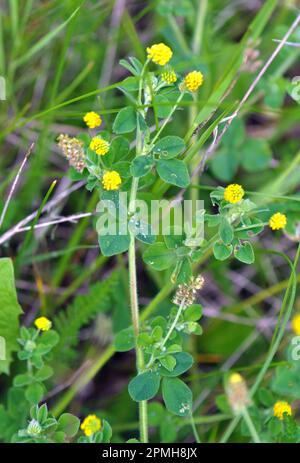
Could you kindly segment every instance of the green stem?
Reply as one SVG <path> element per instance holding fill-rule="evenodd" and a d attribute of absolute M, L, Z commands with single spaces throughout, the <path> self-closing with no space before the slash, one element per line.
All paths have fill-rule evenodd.
<path fill-rule="evenodd" d="M 137 283 L 136 260 L 135 236 L 134 231 L 130 231 L 130 242 L 128 255 L 129 275 L 129 283 L 130 297 L 131 313 L 135 342 L 136 360 L 137 372 L 140 373 L 144 368 L 144 358 L 142 350 L 139 348 L 137 340 L 139 333 L 139 311 L 138 302 Z M 139 404 L 139 417 L 140 441 L 144 443 L 148 443 L 148 424 L 147 401 L 141 401 Z M 133 176 L 131 187 L 129 206 L 128 209 L 129 217 L 133 216 L 135 212 L 135 205 L 138 188 L 139 179 Z M 143 148 L 143 144 L 141 131 L 138 121 L 137 126 L 136 151 L 136 157 L 142 153 Z M 142 94 L 143 78 L 148 62 L 146 61 L 141 74 L 139 85 L 138 103 L 141 105 L 142 101 Z"/>
<path fill-rule="evenodd" d="M 195 423 L 194 418 L 191 412 L 190 419 L 192 421 L 190 421 L 194 436 L 197 443 L 201 443 L 201 442 Z"/>
<path fill-rule="evenodd" d="M 156 140 L 157 140 L 164 129 L 169 122 L 173 114 L 177 108 L 184 95 L 184 92 L 181 92 L 175 104 L 167 117 L 157 133 L 156 134 L 151 143 L 153 145 L 155 144 Z"/>
<path fill-rule="evenodd" d="M 246 407 L 245 406 L 242 412 L 242 415 L 246 423 L 253 440 L 256 443 L 261 443 L 260 439 L 257 433 L 256 429 L 249 413 Z"/>

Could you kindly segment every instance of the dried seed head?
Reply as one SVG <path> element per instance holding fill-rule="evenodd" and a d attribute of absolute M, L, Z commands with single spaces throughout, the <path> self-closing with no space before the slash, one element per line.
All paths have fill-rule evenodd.
<path fill-rule="evenodd" d="M 61 149 L 64 155 L 67 159 L 70 165 L 76 169 L 77 171 L 81 173 L 85 167 L 85 155 L 83 147 L 84 143 L 76 138 L 70 138 L 68 135 L 62 134 L 58 136 L 58 145 Z"/>
<path fill-rule="evenodd" d="M 239 414 L 243 409 L 251 404 L 246 383 L 244 379 L 239 373 L 234 373 L 229 376 L 226 387 L 226 390 L 229 403 L 234 413 Z"/>
<path fill-rule="evenodd" d="M 198 290 L 202 289 L 204 283 L 204 279 L 201 274 L 196 277 L 192 277 L 189 283 L 179 284 L 177 290 L 173 299 L 173 303 L 180 306 L 183 302 L 186 307 L 191 305 L 195 302 Z"/>

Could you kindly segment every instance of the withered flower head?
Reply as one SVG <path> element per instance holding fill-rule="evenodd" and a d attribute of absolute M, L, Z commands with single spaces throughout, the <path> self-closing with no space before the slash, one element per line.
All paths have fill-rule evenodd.
<path fill-rule="evenodd" d="M 229 403 L 234 413 L 239 414 L 243 409 L 251 404 L 251 401 L 249 395 L 247 386 L 245 381 L 243 377 L 238 373 L 234 373 L 229 376 L 227 381 L 226 388 L 227 395 Z"/>
<path fill-rule="evenodd" d="M 201 274 L 196 277 L 192 277 L 189 283 L 179 284 L 177 290 L 173 299 L 173 303 L 180 306 L 183 302 L 186 307 L 192 305 L 195 301 L 198 290 L 202 289 L 204 283 L 204 279 Z"/>
<path fill-rule="evenodd" d="M 67 159 L 70 165 L 76 169 L 77 171 L 81 173 L 85 167 L 85 155 L 83 147 L 84 143 L 76 138 L 70 138 L 68 135 L 62 134 L 58 136 L 58 145 L 61 149 L 63 154 Z"/>

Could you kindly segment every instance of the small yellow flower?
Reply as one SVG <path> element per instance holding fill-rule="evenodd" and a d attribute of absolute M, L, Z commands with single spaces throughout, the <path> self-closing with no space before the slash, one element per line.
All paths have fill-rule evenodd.
<path fill-rule="evenodd" d="M 224 199 L 228 202 L 234 204 L 235 204 L 241 201 L 244 195 L 244 190 L 241 185 L 237 184 L 230 184 L 225 188 L 224 193 Z"/>
<path fill-rule="evenodd" d="M 279 212 L 273 214 L 269 220 L 269 225 L 272 230 L 277 230 L 282 229 L 286 226 L 287 222 L 287 219 L 285 215 Z"/>
<path fill-rule="evenodd" d="M 170 85 L 176 82 L 177 80 L 177 76 L 174 70 L 172 69 L 168 69 L 162 73 L 161 76 L 162 80 L 166 83 Z"/>
<path fill-rule="evenodd" d="M 100 115 L 93 111 L 86 113 L 83 119 L 86 124 L 89 128 L 93 129 L 100 126 L 102 122 Z"/>
<path fill-rule="evenodd" d="M 47 331 L 51 329 L 52 325 L 52 323 L 48 318 L 44 317 L 38 317 L 34 322 L 35 326 L 40 330 L 43 331 Z"/>
<path fill-rule="evenodd" d="M 152 61 L 156 64 L 163 66 L 169 62 L 173 54 L 172 50 L 166 45 L 163 43 L 158 43 L 160 44 L 155 44 L 150 47 L 147 47 L 147 58 Z"/>
<path fill-rule="evenodd" d="M 89 146 L 91 150 L 93 150 L 98 155 L 105 155 L 109 150 L 109 142 L 108 142 L 100 137 L 93 137 L 91 141 Z"/>
<path fill-rule="evenodd" d="M 291 321 L 291 325 L 292 329 L 296 335 L 300 335 L 300 313 L 294 316 Z"/>
<path fill-rule="evenodd" d="M 95 415 L 88 415 L 84 420 L 81 425 L 81 429 L 84 433 L 85 435 L 89 437 L 90 436 L 101 429 L 102 424 L 100 419 Z"/>
<path fill-rule="evenodd" d="M 283 420 L 285 414 L 289 416 L 293 415 L 292 414 L 292 409 L 290 405 L 285 401 L 277 401 L 274 406 L 273 409 L 273 413 L 275 418 L 276 416 L 279 420 Z"/>
<path fill-rule="evenodd" d="M 185 88 L 189 90 L 191 92 L 196 92 L 203 83 L 204 77 L 203 79 L 203 74 L 199 71 L 192 71 L 185 76 L 184 80 L 184 84 Z"/>
<path fill-rule="evenodd" d="M 114 171 L 109 171 L 111 172 L 105 172 L 102 179 L 102 184 L 104 189 L 107 190 L 116 190 L 120 187 L 121 183 L 121 178 L 118 172 Z"/>
<path fill-rule="evenodd" d="M 231 374 L 228 381 L 232 384 L 237 384 L 243 381 L 243 380 L 242 376 L 238 373 L 234 373 L 232 374 Z"/>

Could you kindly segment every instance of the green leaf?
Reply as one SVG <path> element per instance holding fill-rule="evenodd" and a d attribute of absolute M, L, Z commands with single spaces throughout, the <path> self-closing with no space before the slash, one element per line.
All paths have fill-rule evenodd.
<path fill-rule="evenodd" d="M 35 375 L 35 379 L 39 381 L 44 381 L 49 378 L 53 375 L 53 370 L 50 366 L 46 365 L 44 365 L 41 369 L 37 371 Z"/>
<path fill-rule="evenodd" d="M 179 263 L 181 264 L 178 272 L 176 281 L 178 285 L 179 284 L 188 283 L 190 280 L 192 276 L 192 267 L 189 258 L 185 258 Z"/>
<path fill-rule="evenodd" d="M 127 251 L 129 247 L 130 242 L 130 238 L 128 234 L 126 235 L 115 234 L 115 235 L 107 235 L 102 236 L 98 236 L 99 244 L 101 251 L 104 256 L 111 256 L 119 254 Z"/>
<path fill-rule="evenodd" d="M 249 242 L 246 242 L 239 246 L 236 246 L 234 252 L 234 256 L 240 261 L 247 264 L 251 264 L 255 261 L 254 252 L 252 246 Z"/>
<path fill-rule="evenodd" d="M 159 154 L 160 158 L 163 159 L 170 159 L 175 157 L 179 154 L 184 150 L 186 146 L 184 141 L 182 138 L 175 136 L 166 136 L 157 142 L 154 147 L 153 151 L 155 154 Z"/>
<path fill-rule="evenodd" d="M 56 346 L 59 341 L 59 337 L 58 333 L 54 330 L 50 330 L 46 332 L 45 332 L 40 335 L 39 339 L 38 348 L 40 345 L 41 344 L 51 350 L 54 346 Z"/>
<path fill-rule="evenodd" d="M 145 176 L 151 169 L 154 164 L 153 158 L 149 156 L 137 156 L 133 161 L 131 165 L 131 172 L 133 176 L 138 178 L 141 177 Z"/>
<path fill-rule="evenodd" d="M 159 371 L 162 376 L 173 377 L 179 376 L 184 373 L 190 369 L 193 363 L 193 357 L 189 354 L 185 352 L 179 352 L 172 355 L 175 359 L 176 360 L 176 364 L 173 370 L 171 371 L 163 367 L 159 369 Z"/>
<path fill-rule="evenodd" d="M 108 154 L 113 156 L 112 157 L 114 162 L 117 162 L 126 158 L 129 153 L 130 149 L 130 146 L 128 140 L 123 137 L 119 136 L 115 138 L 114 138 L 111 143 L 110 145 L 110 149 Z M 104 156 L 105 157 L 108 155 Z"/>
<path fill-rule="evenodd" d="M 166 356 L 160 359 L 160 362 L 163 367 L 170 372 L 172 372 L 174 369 L 176 365 L 176 359 L 174 356 L 170 355 L 166 355 Z"/>
<path fill-rule="evenodd" d="M 128 224 L 128 225 L 130 232 L 134 234 L 137 240 L 147 244 L 151 244 L 155 243 L 156 239 L 156 236 L 150 224 L 145 221 L 138 219 L 136 219 L 134 215 L 130 220 Z"/>
<path fill-rule="evenodd" d="M 0 258 L 0 292 L 1 296 L 0 301 L 0 372 L 9 373 L 9 368 L 12 358 L 12 353 L 18 349 L 17 339 L 19 331 L 19 316 L 22 312 L 21 308 L 18 302 L 16 293 L 12 260 L 8 258 Z"/>
<path fill-rule="evenodd" d="M 62 431 L 69 437 L 74 437 L 77 433 L 79 429 L 80 424 L 80 420 L 75 416 L 69 413 L 63 413 L 58 420 L 58 431 Z"/>
<path fill-rule="evenodd" d="M 170 267 L 176 261 L 176 256 L 173 250 L 168 249 L 164 243 L 159 242 L 151 245 L 147 248 L 143 255 L 143 259 L 145 263 L 146 263 L 156 270 L 164 270 Z"/>
<path fill-rule="evenodd" d="M 241 148 L 240 157 L 242 166 L 249 172 L 257 172 L 261 170 L 266 169 L 270 164 L 272 157 L 272 153 L 268 144 L 265 140 L 259 139 L 248 138 L 245 143 Z"/>
<path fill-rule="evenodd" d="M 113 129 L 114 133 L 119 134 L 128 133 L 133 131 L 136 127 L 136 122 L 137 118 L 135 109 L 133 107 L 129 106 L 120 110 L 116 117 L 113 125 Z"/>
<path fill-rule="evenodd" d="M 160 382 L 160 376 L 156 373 L 150 372 L 146 372 L 138 375 L 131 380 L 128 387 L 129 393 L 132 399 L 137 402 L 152 399 L 157 393 L 159 388 Z"/>
<path fill-rule="evenodd" d="M 43 386 L 39 383 L 36 383 L 29 385 L 25 392 L 25 396 L 28 401 L 32 404 L 38 404 L 42 399 L 44 395 L 44 390 Z"/>
<path fill-rule="evenodd" d="M 192 392 L 188 386 L 182 381 L 177 378 L 170 378 L 167 377 L 163 378 L 162 387 L 163 400 L 164 400 L 166 407 L 169 411 L 179 416 L 190 416 L 192 409 Z"/>
<path fill-rule="evenodd" d="M 172 109 L 173 104 L 172 103 L 165 95 L 156 95 L 153 99 L 153 104 L 154 110 L 158 118 L 167 118 L 169 114 Z"/>
<path fill-rule="evenodd" d="M 226 245 L 222 243 L 216 242 L 213 247 L 213 252 L 216 259 L 222 261 L 227 259 L 232 254 L 233 248 L 231 244 L 227 245 Z"/>
<path fill-rule="evenodd" d="M 237 171 L 239 163 L 239 148 L 231 149 L 225 147 L 220 150 L 218 154 L 212 158 L 211 163 L 211 168 L 215 177 L 227 183 L 232 180 Z"/>
<path fill-rule="evenodd" d="M 275 402 L 274 396 L 273 395 L 268 389 L 264 388 L 260 388 L 258 391 L 258 396 L 259 400 L 264 406 L 268 407 L 272 407 Z"/>
<path fill-rule="evenodd" d="M 225 245 L 229 245 L 232 242 L 234 235 L 233 229 L 231 225 L 226 217 L 222 216 L 221 218 L 219 230 L 219 235 L 222 241 Z"/>
<path fill-rule="evenodd" d="M 170 184 L 175 185 L 181 188 L 185 188 L 189 185 L 190 179 L 186 164 L 182 161 L 175 159 L 168 160 L 164 160 L 160 159 L 157 163 L 157 172 L 161 179 Z"/>
<path fill-rule="evenodd" d="M 197 321 L 201 318 L 202 314 L 202 306 L 199 304 L 193 304 L 187 308 L 184 313 L 184 320 L 187 321 Z"/>
<path fill-rule="evenodd" d="M 112 435 L 112 429 L 109 423 L 105 420 L 103 420 L 102 425 L 102 443 L 110 443 Z"/>
<path fill-rule="evenodd" d="M 33 379 L 29 374 L 20 374 L 14 377 L 13 384 L 15 387 L 22 387 L 24 386 L 32 383 Z"/>
<path fill-rule="evenodd" d="M 134 332 L 132 327 L 131 327 L 124 329 L 119 332 L 116 334 L 114 343 L 115 345 L 116 351 L 121 352 L 125 352 L 130 350 L 134 348 L 135 344 Z"/>

